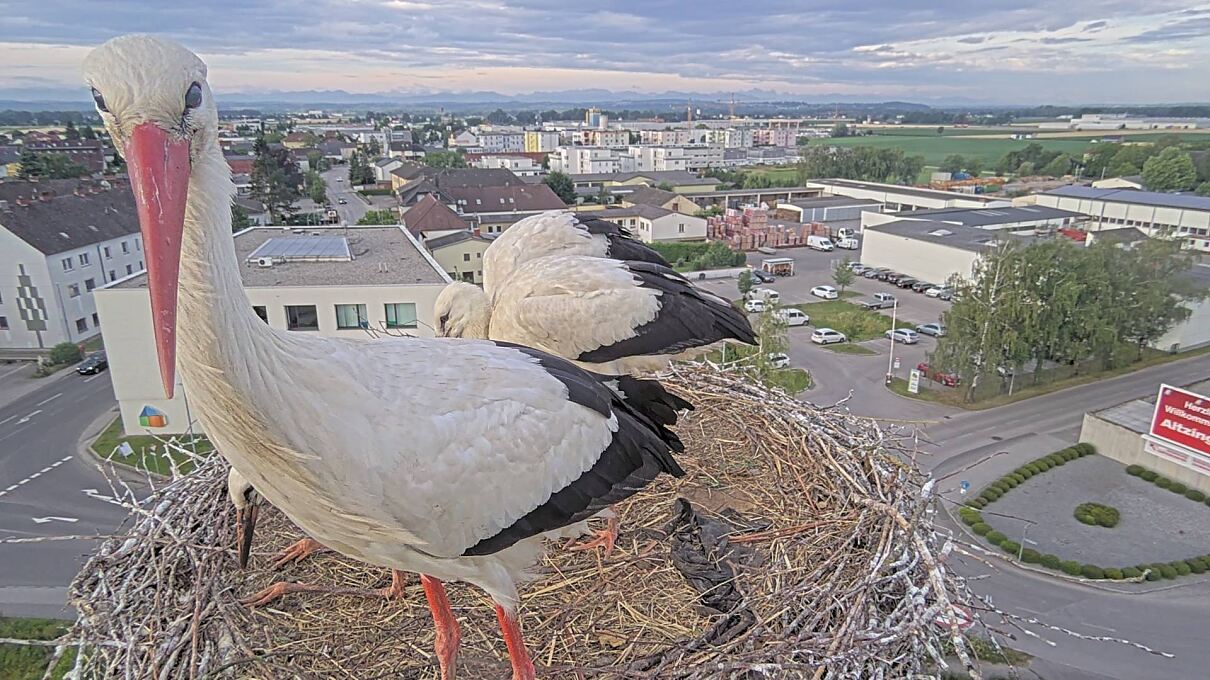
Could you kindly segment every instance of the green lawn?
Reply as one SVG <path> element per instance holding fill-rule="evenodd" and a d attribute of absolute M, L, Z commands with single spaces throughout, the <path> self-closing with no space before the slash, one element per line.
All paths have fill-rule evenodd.
<path fill-rule="evenodd" d="M 883 148 L 901 148 L 909 155 L 923 155 L 926 164 L 936 166 L 941 164 L 946 156 L 953 154 L 979 158 L 986 167 L 994 165 L 1008 152 L 1024 148 L 1031 143 L 1041 144 L 1045 149 L 1062 151 L 1077 157 L 1081 155 L 1089 145 L 1089 140 L 1073 139 L 1043 139 L 1023 140 L 1001 139 L 967 139 L 933 133 L 915 136 L 906 134 L 878 135 L 812 140 L 809 145 L 838 146 L 871 146 Z"/>
<path fill-rule="evenodd" d="M 797 179 L 797 171 L 795 166 L 792 165 L 788 166 L 754 166 L 745 169 L 745 172 L 756 175 L 768 176 L 771 180 L 778 181 L 788 181 Z"/>
<path fill-rule="evenodd" d="M 165 447 L 157 436 L 145 435 L 123 436 L 121 418 L 116 418 L 92 443 L 91 448 L 96 455 L 112 462 L 164 475 L 171 475 L 172 460 L 184 471 L 188 471 L 192 466 L 187 456 L 173 451 L 168 452 L 171 459 L 164 457 Z M 198 436 L 195 443 L 198 454 L 208 454 L 214 450 L 213 446 L 205 436 Z M 129 443 L 134 450 L 134 454 L 126 458 L 114 450 L 123 442 Z M 186 447 L 190 442 L 188 435 L 176 435 L 177 441 Z"/>
<path fill-rule="evenodd" d="M 838 343 L 836 344 L 824 345 L 823 348 L 836 353 L 863 356 L 872 356 L 878 353 L 860 344 L 846 343 Z"/>
<path fill-rule="evenodd" d="M 0 645 L 0 678 L 7 680 L 40 680 L 53 654 L 53 647 L 14 645 Z M 67 624 L 62 621 L 32 618 L 14 618 L 0 617 L 0 637 L 36 640 L 55 640 L 67 630 Z M 74 663 L 75 650 L 69 650 L 61 657 L 51 678 L 62 678 Z"/>
<path fill-rule="evenodd" d="M 810 316 L 810 324 L 815 327 L 829 327 L 844 333 L 852 343 L 883 337 L 885 332 L 893 326 L 891 316 L 874 311 L 863 309 L 855 304 L 841 300 L 803 303 L 795 306 Z M 899 317 L 897 322 L 900 327 L 915 327 L 915 323 Z"/>

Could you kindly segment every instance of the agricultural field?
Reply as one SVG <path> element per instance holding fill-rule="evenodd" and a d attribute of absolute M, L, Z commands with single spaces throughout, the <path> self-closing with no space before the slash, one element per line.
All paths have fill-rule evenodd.
<path fill-rule="evenodd" d="M 787 181 L 795 181 L 797 177 L 797 171 L 796 166 L 792 165 L 775 166 L 765 165 L 744 168 L 745 172 L 757 175 L 767 176 L 771 180 L 776 182 Z"/>
<path fill-rule="evenodd" d="M 870 146 L 885 148 L 901 148 L 909 155 L 923 155 L 926 165 L 939 166 L 947 155 L 959 154 L 965 157 L 978 157 L 985 167 L 993 166 L 1008 152 L 1025 148 L 1031 143 L 1041 144 L 1045 149 L 1065 152 L 1075 157 L 1082 155 L 1089 145 L 1089 139 L 1044 139 L 1018 140 L 994 138 L 982 139 L 974 136 L 938 135 L 934 132 L 930 134 L 910 135 L 899 134 L 891 135 L 880 135 L 813 140 L 809 145 Z"/>

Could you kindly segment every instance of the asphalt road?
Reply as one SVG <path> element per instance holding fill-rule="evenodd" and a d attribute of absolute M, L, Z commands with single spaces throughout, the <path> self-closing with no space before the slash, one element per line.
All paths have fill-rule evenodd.
<path fill-rule="evenodd" d="M 348 167 L 344 165 L 338 165 L 322 173 L 324 179 L 327 185 L 327 194 L 331 203 L 338 213 L 340 222 L 344 224 L 356 224 L 360 219 L 370 208 L 369 204 L 350 187 L 348 180 Z M 339 203 L 343 199 L 345 204 Z"/>
<path fill-rule="evenodd" d="M 91 458 L 80 456 L 78 446 L 83 434 L 95 427 L 102 415 L 114 408 L 115 402 L 108 372 L 86 378 L 72 374 L 48 383 L 0 407 L 0 539 L 106 534 L 117 528 L 127 513 L 123 509 L 85 493 L 89 488 L 104 492 L 107 487 Z M 66 587 L 95 545 L 93 541 L 74 540 L 22 544 L 0 543 L 0 611 L 7 615 L 41 616 L 70 618 L 72 614 L 65 610 Z"/>
<path fill-rule="evenodd" d="M 1057 644 L 1053 646 L 1022 634 L 1010 645 L 1037 656 L 1030 669 L 1045 678 L 1089 678 L 1175 680 L 1207 677 L 1208 654 L 1202 624 L 1210 614 L 1210 583 L 1194 583 L 1163 592 L 1143 594 L 1120 594 L 1075 584 L 1003 566 L 985 578 L 971 582 L 972 588 L 1004 610 L 1088 635 L 1123 638 L 1175 655 L 1167 659 L 1118 642 L 1084 641 L 1032 625 L 1028 628 Z M 924 429 L 934 459 L 925 461 L 937 478 L 966 467 L 1000 451 L 1012 440 L 1043 434 L 1074 443 L 1084 413 L 1153 394 L 1161 381 L 1180 384 L 1210 373 L 1210 356 L 1203 355 L 1107 380 L 1038 397 L 991 410 L 947 414 Z M 955 558 L 958 571 L 969 576 L 989 573 L 986 564 Z M 939 485 L 948 497 L 959 498 L 953 490 L 957 475 Z"/>

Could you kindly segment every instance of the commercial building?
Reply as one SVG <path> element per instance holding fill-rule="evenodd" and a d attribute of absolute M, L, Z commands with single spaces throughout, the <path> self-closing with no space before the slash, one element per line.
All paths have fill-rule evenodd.
<path fill-rule="evenodd" d="M 328 336 L 359 338 L 387 335 L 432 336 L 433 307 L 437 294 L 450 280 L 443 270 L 402 226 L 289 229 L 262 227 L 245 230 L 233 236 L 247 298 L 256 314 L 279 331 L 310 332 Z M 97 307 L 106 328 L 106 345 L 112 382 L 126 433 L 176 434 L 189 429 L 188 384 L 178 388 L 173 400 L 164 399 L 156 357 L 146 274 L 135 274 L 96 290 Z M 140 415 L 157 414 L 157 418 L 140 423 Z"/>
<path fill-rule="evenodd" d="M 1081 213 L 1089 217 L 1085 227 L 1091 231 L 1121 227 L 1137 227 L 1154 237 L 1182 239 L 1186 248 L 1210 253 L 1210 197 L 1124 189 L 1066 186 L 1020 199 L 1018 203 L 1052 207 Z"/>
<path fill-rule="evenodd" d="M 1094 445 L 1098 453 L 1128 465 L 1138 465 L 1204 493 L 1210 493 L 1210 395 L 1210 380 L 1181 387 L 1158 385 L 1156 396 L 1129 401 L 1106 409 L 1085 414 L 1079 440 Z"/>
<path fill-rule="evenodd" d="M 100 325 L 93 290 L 144 269 L 144 255 L 134 199 L 126 182 L 71 180 L 17 181 L 0 182 L 0 356 L 12 358 L 34 358 L 59 342 L 81 342 L 99 333 Z"/>
<path fill-rule="evenodd" d="M 912 210 L 950 208 L 975 208 L 1005 206 L 1011 206 L 1012 202 L 1004 199 L 956 192 L 917 188 L 891 184 L 839 179 L 819 179 L 805 183 L 807 187 L 817 189 L 823 194 L 873 200 L 883 204 L 885 212 L 896 212 Z"/>
<path fill-rule="evenodd" d="M 667 186 L 676 194 L 692 194 L 715 191 L 720 181 L 710 177 L 699 177 L 692 173 L 684 171 L 645 171 L 643 172 L 615 172 L 572 174 L 572 180 L 577 190 L 582 189 L 598 190 L 603 187 L 607 190 L 631 186 L 649 186 L 654 187 Z"/>
<path fill-rule="evenodd" d="M 674 241 L 691 241 L 704 240 L 706 236 L 706 220 L 698 217 L 683 214 L 651 205 L 634 205 L 627 207 L 620 207 L 586 211 L 592 216 L 613 222 L 630 230 L 633 236 L 647 243 Z"/>
<path fill-rule="evenodd" d="M 841 196 L 828 196 L 816 198 L 800 199 L 777 203 L 776 208 L 780 216 L 793 219 L 801 223 L 808 223 L 812 222 L 827 223 L 856 228 L 860 228 L 862 212 L 881 213 L 882 203 L 868 199 L 858 199 Z"/>

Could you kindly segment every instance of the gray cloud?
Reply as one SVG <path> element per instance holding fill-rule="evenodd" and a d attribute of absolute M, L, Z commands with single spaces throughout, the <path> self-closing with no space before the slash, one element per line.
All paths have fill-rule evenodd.
<path fill-rule="evenodd" d="M 501 67 L 665 75 L 701 79 L 738 78 L 750 82 L 754 88 L 799 86 L 902 96 L 916 92 L 941 96 L 986 96 L 985 83 L 994 80 L 1002 85 L 1001 97 L 1076 96 L 1071 83 L 1050 72 L 1024 73 L 996 63 L 962 63 L 962 51 L 978 45 L 997 52 L 997 60 L 1015 56 L 1045 65 L 1072 61 L 1062 50 L 1091 48 L 1104 38 L 1107 28 L 1148 15 L 1151 28 L 1122 42 L 1149 43 L 1206 36 L 1208 20 L 1182 0 L 1154 0 L 1142 8 L 1136 0 L 1071 0 L 1061 4 L 1040 0 L 1022 0 L 1006 10 L 1001 6 L 955 0 L 920 3 L 881 2 L 856 5 L 849 0 L 774 0 L 758 3 L 705 0 L 692 6 L 665 0 L 621 0 L 605 3 L 571 3 L 561 0 L 453 0 L 217 0 L 204 6 L 167 0 L 60 0 L 51 11 L 44 2 L 8 1 L 0 18 L 0 41 L 91 45 L 125 32 L 165 33 L 208 55 L 237 55 L 267 49 L 331 53 L 331 65 L 346 64 L 350 89 L 356 89 L 357 71 L 369 62 L 394 69 L 408 86 L 442 88 L 433 71 L 456 69 L 469 73 Z M 1009 48 L 994 38 L 1005 31 L 1032 36 Z M 1125 98 L 1137 90 L 1123 79 L 1111 88 Z M 914 41 L 932 41 L 930 52 L 914 48 Z M 955 77 L 954 66 L 980 78 Z M 509 92 L 510 84 L 502 81 L 492 88 Z M 581 87 L 597 86 L 587 77 Z"/>

